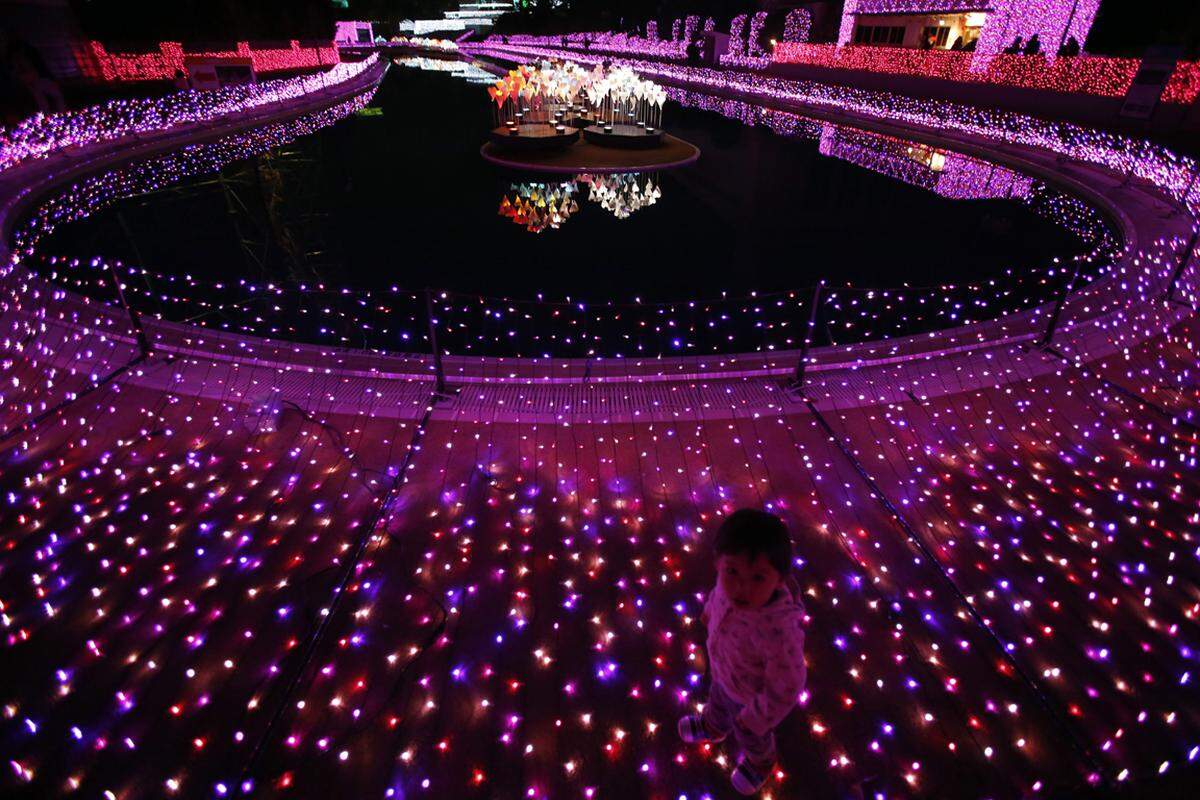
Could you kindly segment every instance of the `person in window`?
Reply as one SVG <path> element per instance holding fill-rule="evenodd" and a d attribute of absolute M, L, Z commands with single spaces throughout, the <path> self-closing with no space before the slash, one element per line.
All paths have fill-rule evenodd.
<path fill-rule="evenodd" d="M 1081 53 L 1081 48 L 1077 39 L 1073 36 L 1069 36 L 1065 43 L 1060 48 L 1058 55 L 1062 57 L 1070 57 L 1077 56 Z"/>
<path fill-rule="evenodd" d="M 963 37 L 961 35 L 956 37 L 950 49 L 953 51 L 962 51 L 964 47 Z"/>

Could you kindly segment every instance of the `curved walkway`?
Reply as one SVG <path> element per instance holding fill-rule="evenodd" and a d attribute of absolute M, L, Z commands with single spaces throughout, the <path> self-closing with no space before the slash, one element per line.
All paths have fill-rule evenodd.
<path fill-rule="evenodd" d="M 1114 342 L 1110 330 L 1113 319 L 1152 315 L 1163 329 L 1185 316 L 1185 308 L 1131 307 L 1160 295 L 1171 270 L 1155 269 L 1159 263 L 1172 264 L 1193 223 L 1185 208 L 1142 182 L 1130 182 L 1095 165 L 1072 161 L 1028 147 L 1003 143 L 799 103 L 767 101 L 768 106 L 979 156 L 1048 181 L 1106 211 L 1116 221 L 1127 243 L 1127 257 L 1110 276 L 1075 294 L 1063 310 L 1062 327 L 1070 336 L 1072 353 L 1089 360 L 1137 343 L 1138 331 L 1151 335 L 1147 326 L 1131 326 L 1131 335 Z M 536 384 L 740 380 L 749 377 L 784 379 L 793 374 L 800 354 L 797 350 L 741 355 L 642 360 L 633 358 L 592 370 L 585 359 L 508 359 L 494 366 L 473 358 L 446 358 L 446 375 L 451 382 Z M 433 365 L 427 355 L 377 356 L 351 351 L 260 340 L 147 320 L 147 334 L 156 351 L 167 353 L 208 354 L 222 361 L 272 363 L 283 369 L 336 368 L 350 383 L 345 403 L 352 410 L 365 387 L 377 378 L 385 383 L 432 377 Z M 1029 311 L 934 334 L 813 350 L 807 373 L 816 381 L 837 383 L 845 374 L 914 359 L 948 358 L 990 348 L 1033 342 L 1041 336 L 1054 304 L 1047 303 Z M 331 98 L 321 97 L 292 109 L 269 109 L 253 117 L 155 137 L 130 149 L 126 144 L 98 148 L 98 153 L 52 159 L 10 176 L 0 186 L 0 218 L 7 233 L 20 206 L 79 176 L 123 160 L 142 157 L 188 142 L 207 139 L 330 104 Z M 137 342 L 121 319 L 105 319 L 115 341 L 133 347 Z M 1138 280 L 1142 297 L 1131 297 L 1127 281 Z M 727 92 L 734 99 L 762 101 L 758 98 Z M 337 97 L 350 96 L 358 87 L 346 87 Z M 107 311 L 91 307 L 88 312 L 104 316 Z M 822 392 L 812 391 L 813 399 L 822 402 Z M 378 77 L 364 76 L 366 84 Z"/>

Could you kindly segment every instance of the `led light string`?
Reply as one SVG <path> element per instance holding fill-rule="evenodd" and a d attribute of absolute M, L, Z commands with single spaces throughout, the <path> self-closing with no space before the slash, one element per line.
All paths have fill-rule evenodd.
<path fill-rule="evenodd" d="M 136 135 L 162 131 L 185 125 L 209 122 L 227 115 L 244 113 L 255 108 L 287 101 L 356 79 L 374 70 L 379 61 L 376 54 L 361 62 L 338 64 L 325 72 L 209 91 L 186 91 L 173 93 L 157 99 L 118 99 L 80 110 L 49 115 L 35 114 L 9 130 L 0 129 L 0 172 L 8 170 L 26 160 L 44 157 L 56 151 Z"/>
<path fill-rule="evenodd" d="M 351 556 L 343 568 L 319 623 L 301 646 L 301 657 L 264 732 L 252 752 L 242 772 L 243 784 L 259 771 L 259 762 L 265 749 L 280 736 L 274 733 L 282 722 L 290 700 L 302 685 L 310 663 L 316 655 L 329 628 L 330 622 L 347 595 L 353 592 L 351 583 L 357 571 L 368 566 L 370 561 L 363 561 L 380 537 L 378 531 L 386 522 L 408 476 L 408 470 L 424 436 L 436 400 L 432 395 L 427 403 L 425 413 L 415 429 L 404 459 L 396 470 L 385 494 L 377 499 L 377 508 L 371 520 L 364 528 L 364 533 L 359 535 Z"/>
<path fill-rule="evenodd" d="M 142 81 L 174 79 L 178 71 L 187 71 L 187 57 L 229 58 L 248 58 L 254 70 L 259 73 L 329 66 L 339 62 L 338 48 L 329 41 L 315 46 L 301 46 L 299 40 L 290 40 L 286 48 L 251 47 L 249 42 L 238 42 L 233 51 L 186 51 L 181 42 L 162 42 L 158 44 L 158 52 L 133 54 L 125 53 L 110 53 L 101 41 L 85 42 L 86 56 L 77 56 L 83 72 L 106 81 Z"/>
<path fill-rule="evenodd" d="M 870 584 L 876 598 L 875 603 L 882 603 L 890 619 L 897 619 L 903 606 L 896 597 L 889 597 L 875 581 Z M 868 571 L 852 549 L 847 547 L 840 531 L 837 539 L 850 561 L 855 564 L 861 574 L 866 575 Z M 969 725 L 963 725 L 979 756 L 983 756 L 986 748 L 971 731 Z M 794 433 L 786 423 L 787 415 L 782 415 L 778 418 L 788 429 L 789 438 L 794 448 L 797 444 Z M 917 648 L 904 636 L 903 641 L 907 652 L 914 657 L 918 655 Z M 763 448 L 763 438 L 758 433 L 757 415 L 751 419 L 758 439 L 760 453 Z M 764 462 L 764 469 L 768 470 L 768 484 L 772 485 L 772 494 L 780 497 L 773 485 L 774 482 L 770 475 L 768 462 Z M 834 758 L 829 765 L 832 769 L 845 768 L 841 758 Z M 778 513 L 781 509 L 774 504 L 767 504 L 767 508 Z M 965 723 L 965 710 L 959 709 L 959 720 Z M 943 735 L 948 739 L 953 740 L 948 730 L 943 727 Z M 926 668 L 926 677 L 931 677 L 930 671 Z M 917 663 L 921 663 L 922 659 L 917 658 Z"/>
<path fill-rule="evenodd" d="M 843 455 L 854 464 L 855 469 L 870 490 L 870 494 L 880 502 L 904 529 L 907 538 L 921 553 L 921 560 L 933 566 L 944 582 L 950 586 L 954 594 L 970 616 L 1013 667 L 1036 701 L 1046 709 L 1048 717 L 1063 730 L 1067 742 L 1077 748 L 1078 754 L 1089 765 L 1095 763 L 1095 756 L 1080 740 L 1070 723 L 1061 713 L 1039 683 L 1020 667 L 996 632 L 981 614 L 908 522 L 891 503 L 870 474 L 852 454 L 843 439 L 839 438 L 817 409 L 810 404 L 810 410 L 837 444 Z M 984 747 L 982 755 L 991 760 L 994 748 Z M 1088 778 L 1089 782 L 1095 782 L 1096 773 L 1092 772 Z"/>
<path fill-rule="evenodd" d="M 754 25 L 748 14 L 735 17 L 730 29 L 729 50 L 720 57 L 722 67 L 759 73 L 775 63 L 807 65 L 820 68 L 908 75 L 956 82 L 983 83 L 1070 94 L 1124 97 L 1142 64 L 1141 59 L 1086 55 L 1052 58 L 1039 55 L 1008 54 L 1000 51 L 1011 42 L 990 38 L 975 52 L 887 47 L 863 45 L 810 43 L 802 16 L 793 21 L 792 14 L 803 9 L 794 9 L 786 18 L 783 40 L 774 45 L 769 55 L 748 53 L 747 27 Z M 670 44 L 606 33 L 579 33 L 566 36 L 566 46 L 577 55 L 581 51 L 681 63 L 687 55 Z M 1162 92 L 1161 103 L 1188 105 L 1200 94 L 1200 61 L 1179 61 Z M 547 48 L 562 47 L 563 37 L 519 35 L 501 37 L 491 36 L 485 42 L 490 45 L 517 45 Z"/>

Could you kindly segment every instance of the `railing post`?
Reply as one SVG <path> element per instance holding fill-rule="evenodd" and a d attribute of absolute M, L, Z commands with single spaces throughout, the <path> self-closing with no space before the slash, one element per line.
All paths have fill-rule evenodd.
<path fill-rule="evenodd" d="M 151 355 L 152 350 L 138 313 L 130 307 L 125 297 L 120 279 L 111 262 L 105 262 L 116 292 L 119 303 L 129 318 L 135 334 L 142 356 L 147 357 Z"/>
<path fill-rule="evenodd" d="M 821 280 L 815 287 L 811 302 L 810 313 L 801 349 L 800 357 L 797 363 L 792 386 L 798 391 L 802 390 L 805 376 L 806 366 L 814 328 L 819 307 L 821 294 L 824 286 L 824 280 Z"/>
<path fill-rule="evenodd" d="M 1076 259 L 1074 270 L 1070 279 L 1064 284 L 1063 289 L 1057 300 L 1046 329 L 1041 339 L 1037 343 L 1039 347 L 1044 347 L 1050 344 L 1059 322 L 1066 301 L 1078 277 L 1080 269 L 1080 262 Z"/>
<path fill-rule="evenodd" d="M 445 394 L 445 379 L 441 353 L 437 343 L 435 319 L 433 315 L 432 290 L 426 289 L 424 295 L 427 315 L 428 331 L 434 361 L 436 377 L 436 390 L 438 394 Z"/>
<path fill-rule="evenodd" d="M 1200 225 L 1198 225 L 1194 231 L 1192 236 L 1180 259 L 1179 263 L 1174 271 L 1165 294 L 1165 299 L 1169 302 L 1174 302 L 1177 284 L 1183 272 L 1189 263 L 1198 243 L 1200 240 Z"/>
<path fill-rule="evenodd" d="M 1200 163 L 1198 163 L 1188 184 L 1181 196 L 1181 200 L 1186 209 L 1187 206 L 1187 199 L 1200 176 Z"/>

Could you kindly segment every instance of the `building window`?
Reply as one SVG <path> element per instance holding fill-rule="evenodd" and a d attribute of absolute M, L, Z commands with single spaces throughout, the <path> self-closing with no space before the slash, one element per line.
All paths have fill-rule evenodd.
<path fill-rule="evenodd" d="M 950 31 L 950 27 L 940 27 L 930 26 L 924 28 L 921 39 L 922 46 L 930 46 L 936 48 L 946 48 Z M 934 42 L 930 45 L 929 44 L 931 36 Z"/>
<path fill-rule="evenodd" d="M 905 26 L 870 26 L 860 25 L 855 28 L 853 40 L 853 44 L 866 45 L 870 44 L 898 46 L 903 44 Z"/>

